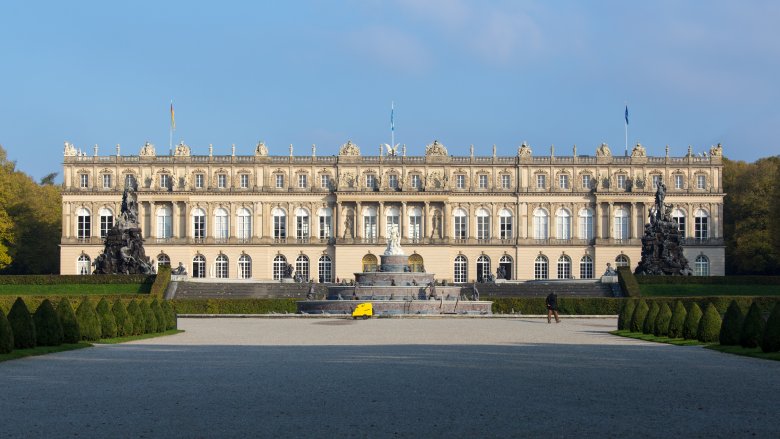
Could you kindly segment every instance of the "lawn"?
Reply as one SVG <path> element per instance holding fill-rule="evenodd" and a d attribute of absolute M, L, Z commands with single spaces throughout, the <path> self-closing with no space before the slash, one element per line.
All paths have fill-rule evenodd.
<path fill-rule="evenodd" d="M 709 296 L 780 296 L 780 286 L 776 285 L 724 285 L 712 284 L 708 285 L 702 284 L 673 285 L 669 284 L 640 284 L 641 292 L 643 296 L 654 297 L 686 297 Z"/>
<path fill-rule="evenodd" d="M 628 330 L 617 330 L 609 332 L 612 333 L 610 334 L 647 341 L 671 344 L 680 346 L 703 345 L 707 344 L 696 340 L 684 339 L 680 338 L 658 337 L 651 334 L 647 334 L 636 332 L 632 332 Z"/>
<path fill-rule="evenodd" d="M 89 295 L 123 295 L 148 294 L 151 288 L 151 284 L 80 284 L 26 285 L 18 285 L 0 284 L 0 296 L 27 296 L 34 295 L 38 296 Z"/>

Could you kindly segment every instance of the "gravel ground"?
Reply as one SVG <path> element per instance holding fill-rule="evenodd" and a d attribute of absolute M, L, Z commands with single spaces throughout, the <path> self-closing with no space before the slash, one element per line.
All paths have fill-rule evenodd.
<path fill-rule="evenodd" d="M 777 417 L 780 400 L 780 362 L 726 355 L 698 347 L 678 347 L 643 342 L 609 335 L 616 319 L 564 319 L 562 323 L 549 325 L 543 319 L 376 319 L 365 321 L 329 319 L 179 319 L 183 334 L 119 345 L 100 345 L 92 348 L 0 363 L 0 437 L 418 437 L 780 437 Z"/>

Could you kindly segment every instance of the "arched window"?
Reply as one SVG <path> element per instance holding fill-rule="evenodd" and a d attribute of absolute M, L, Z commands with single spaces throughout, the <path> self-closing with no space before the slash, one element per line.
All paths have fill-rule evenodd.
<path fill-rule="evenodd" d="M 514 237 L 513 232 L 513 216 L 511 210 L 504 208 L 499 211 L 499 226 L 500 239 L 505 240 L 511 239 Z"/>
<path fill-rule="evenodd" d="M 229 236 L 229 218 L 227 210 L 223 208 L 217 208 L 214 212 L 215 221 L 214 228 L 214 235 L 215 239 L 220 240 L 227 240 Z"/>
<path fill-rule="evenodd" d="M 686 238 L 686 218 L 685 211 L 679 208 L 675 208 L 672 212 L 672 220 L 676 222 L 678 227 L 678 231 L 680 238 Z"/>
<path fill-rule="evenodd" d="M 250 279 L 252 276 L 252 264 L 251 257 L 246 254 L 242 254 L 238 259 L 239 279 Z"/>
<path fill-rule="evenodd" d="M 157 257 L 157 264 L 158 268 L 162 266 L 171 267 L 170 258 L 167 254 L 164 253 L 160 253 Z"/>
<path fill-rule="evenodd" d="M 205 211 L 200 208 L 196 208 L 192 210 L 193 230 L 193 238 L 203 240 L 206 236 L 206 218 Z"/>
<path fill-rule="evenodd" d="M 534 268 L 534 278 L 538 280 L 539 279 L 549 279 L 548 260 L 544 255 L 540 255 L 535 259 Z"/>
<path fill-rule="evenodd" d="M 588 255 L 584 255 L 580 261 L 580 279 L 592 279 L 594 276 L 593 262 L 592 258 Z"/>
<path fill-rule="evenodd" d="M 228 278 L 228 260 L 227 255 L 221 254 L 217 256 L 215 264 L 215 274 L 216 278 Z"/>
<path fill-rule="evenodd" d="M 377 209 L 371 206 L 363 207 L 363 229 L 364 234 L 363 235 L 364 239 L 371 241 L 375 241 L 377 238 Z"/>
<path fill-rule="evenodd" d="M 559 257 L 557 264 L 557 279 L 568 279 L 572 278 L 571 267 L 571 260 L 568 255 L 563 255 Z"/>
<path fill-rule="evenodd" d="M 424 272 L 424 262 L 422 256 L 416 253 L 413 254 L 408 257 L 408 263 L 410 267 L 410 272 Z"/>
<path fill-rule="evenodd" d="M 407 233 L 409 238 L 414 242 L 418 242 L 423 236 L 422 225 L 422 211 L 419 207 L 415 206 L 408 210 L 409 220 L 408 229 Z"/>
<path fill-rule="evenodd" d="M 251 239 L 252 231 L 252 214 L 250 210 L 246 208 L 239 208 L 237 211 L 237 238 L 245 242 Z"/>
<path fill-rule="evenodd" d="M 485 255 L 481 255 L 477 260 L 476 266 L 477 270 L 477 282 L 484 282 L 491 273 L 491 269 L 490 258 Z"/>
<path fill-rule="evenodd" d="M 490 213 L 487 209 L 483 208 L 479 208 L 476 212 L 477 230 L 477 239 L 482 240 L 486 240 L 490 239 Z"/>
<path fill-rule="evenodd" d="M 694 268 L 696 276 L 709 276 L 709 259 L 703 254 L 696 257 L 695 262 L 695 266 Z"/>
<path fill-rule="evenodd" d="M 467 282 L 467 261 L 466 257 L 462 255 L 458 255 L 455 259 L 454 264 L 454 276 L 453 278 L 455 283 L 463 283 Z"/>
<path fill-rule="evenodd" d="M 614 213 L 614 238 L 620 240 L 627 240 L 629 237 L 629 214 L 627 210 L 623 208 L 617 208 Z"/>
<path fill-rule="evenodd" d="M 396 207 L 392 206 L 386 209 L 386 232 L 385 236 L 390 236 L 391 230 L 396 229 L 399 233 L 401 232 L 400 225 L 400 210 Z"/>
<path fill-rule="evenodd" d="M 319 264 L 318 268 L 319 280 L 320 283 L 329 283 L 333 281 L 332 272 L 332 260 L 328 255 L 324 255 L 319 258 Z"/>
<path fill-rule="evenodd" d="M 695 239 L 703 240 L 709 238 L 709 218 L 708 214 L 705 210 L 701 209 L 697 209 L 694 214 L 695 226 L 694 234 Z"/>
<path fill-rule="evenodd" d="M 533 225 L 534 239 L 548 239 L 548 214 L 546 210 L 540 208 L 536 208 L 533 214 Z"/>
<path fill-rule="evenodd" d="M 504 274 L 504 279 L 508 280 L 512 279 L 513 267 L 513 260 L 510 256 L 505 254 L 501 258 L 499 262 L 499 267 L 503 268 Z"/>
<path fill-rule="evenodd" d="M 80 275 L 89 275 L 91 271 L 91 261 L 89 257 L 85 254 L 81 254 L 77 261 L 77 273 Z"/>
<path fill-rule="evenodd" d="M 333 237 L 332 230 L 332 210 L 329 208 L 320 208 L 317 213 L 319 220 L 319 240 L 326 240 Z"/>
<path fill-rule="evenodd" d="M 164 205 L 158 208 L 156 214 L 156 223 L 157 227 L 156 232 L 158 239 L 167 239 L 171 238 L 172 234 L 172 212 L 169 206 Z"/>
<path fill-rule="evenodd" d="M 307 242 L 310 236 L 310 232 L 309 211 L 303 208 L 298 208 L 295 210 L 296 224 L 296 239 L 300 242 Z"/>
<path fill-rule="evenodd" d="M 579 211 L 579 239 L 588 240 L 592 240 L 594 237 L 594 223 L 593 219 L 594 217 L 593 210 L 589 208 L 584 208 Z"/>
<path fill-rule="evenodd" d="M 556 213 L 556 233 L 557 239 L 567 240 L 571 239 L 571 216 L 570 212 L 566 209 L 559 209 Z"/>
<path fill-rule="evenodd" d="M 467 213 L 464 209 L 460 208 L 456 208 L 453 212 L 454 222 L 453 220 L 454 230 L 454 239 L 467 239 L 468 235 L 467 231 L 468 227 L 468 218 Z"/>
<path fill-rule="evenodd" d="M 193 259 L 192 277 L 197 278 L 205 278 L 206 270 L 206 260 L 203 255 L 197 254 Z"/>
<path fill-rule="evenodd" d="M 309 258 L 305 255 L 299 255 L 296 260 L 295 274 L 297 278 L 304 282 L 310 280 Z"/>
<path fill-rule="evenodd" d="M 112 210 L 104 207 L 99 209 L 100 223 L 100 237 L 103 238 L 107 237 L 108 232 L 113 226 L 114 222 Z"/>
<path fill-rule="evenodd" d="M 378 261 L 376 256 L 370 253 L 365 255 L 362 259 L 362 264 L 363 272 L 373 272 L 377 270 Z"/>
<path fill-rule="evenodd" d="M 274 258 L 273 263 L 273 280 L 281 280 L 284 276 L 285 270 L 287 265 L 287 261 L 284 256 L 279 254 Z"/>
<path fill-rule="evenodd" d="M 286 229 L 286 212 L 282 209 L 277 207 L 277 208 L 272 209 L 273 227 L 273 236 L 274 240 L 279 241 L 285 240 L 287 236 Z"/>
<path fill-rule="evenodd" d="M 77 218 L 77 238 L 80 240 L 88 240 L 91 236 L 91 214 L 89 210 L 83 207 L 79 207 L 76 212 Z"/>
<path fill-rule="evenodd" d="M 629 259 L 626 255 L 622 254 L 617 256 L 615 260 L 616 266 L 617 267 L 630 267 L 630 261 Z"/>

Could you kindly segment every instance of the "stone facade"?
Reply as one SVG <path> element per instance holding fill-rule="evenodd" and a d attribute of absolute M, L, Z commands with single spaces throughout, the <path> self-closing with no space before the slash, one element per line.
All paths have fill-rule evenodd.
<path fill-rule="evenodd" d="M 425 148 L 426 156 L 406 156 L 406 150 L 395 156 L 361 156 L 361 148 L 348 141 L 335 156 L 300 155 L 269 155 L 267 146 L 259 143 L 252 155 L 217 155 L 195 156 L 187 145 L 177 145 L 175 155 L 156 155 L 154 145 L 144 144 L 139 155 L 96 155 L 73 154 L 74 145 L 65 146 L 61 259 L 61 274 L 75 274 L 104 249 L 101 236 L 120 211 L 121 195 L 127 181 L 135 180 L 138 185 L 139 220 L 147 253 L 153 260 L 184 264 L 191 276 L 243 278 L 265 281 L 278 277 L 282 260 L 303 271 L 308 264 L 307 278 L 328 280 L 328 259 L 331 280 L 349 280 L 384 252 L 389 225 L 398 222 L 402 247 L 431 273 L 448 282 L 478 280 L 502 264 L 511 279 L 600 277 L 608 263 L 636 267 L 641 257 L 641 238 L 658 182 L 667 184 L 666 203 L 673 205 L 673 218 L 682 225 L 685 255 L 695 273 L 724 275 L 722 152 L 720 144 L 705 155 L 666 156 L 649 158 L 640 144 L 627 156 L 614 156 L 606 144 L 596 148 L 593 155 L 578 155 L 576 146 L 570 156 L 536 155 L 528 144 L 520 145 L 516 156 L 476 155 L 453 156 L 436 140 Z"/>

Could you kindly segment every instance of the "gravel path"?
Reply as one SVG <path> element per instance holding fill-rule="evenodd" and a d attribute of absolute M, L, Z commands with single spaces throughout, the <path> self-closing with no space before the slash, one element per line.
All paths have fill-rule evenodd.
<path fill-rule="evenodd" d="M 725 355 L 698 347 L 679 347 L 642 342 L 608 335 L 616 319 L 566 319 L 550 326 L 543 319 L 512 319 L 376 319 L 365 321 L 328 319 L 180 319 L 179 326 L 187 332 L 178 335 L 118 345 L 110 345 L 0 363 L 0 437 L 540 437 L 779 437 L 777 416 L 780 405 L 780 362 Z"/>

